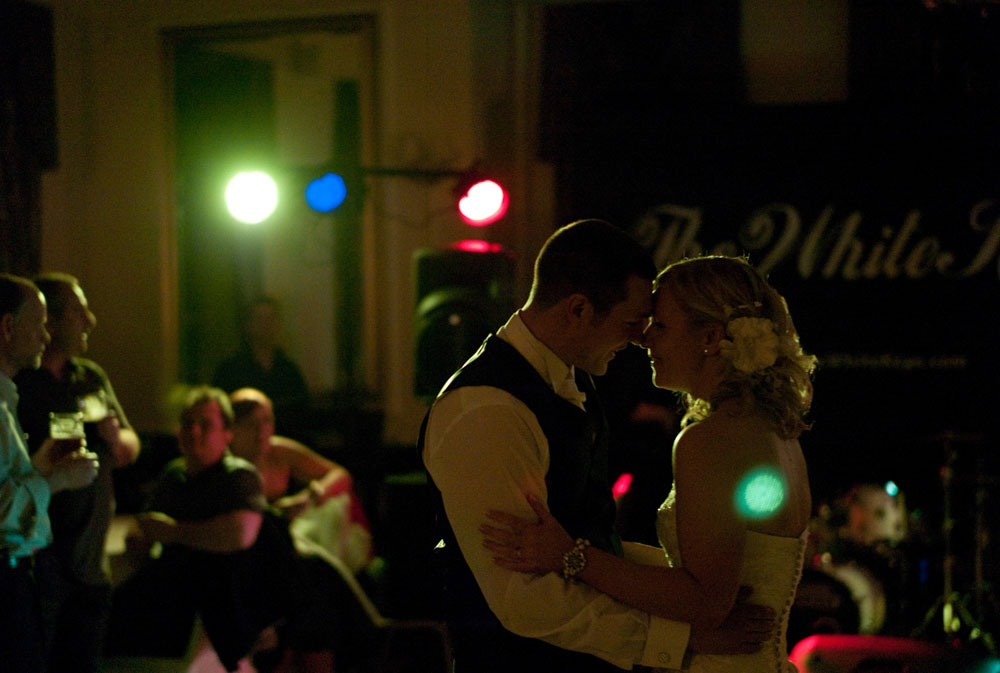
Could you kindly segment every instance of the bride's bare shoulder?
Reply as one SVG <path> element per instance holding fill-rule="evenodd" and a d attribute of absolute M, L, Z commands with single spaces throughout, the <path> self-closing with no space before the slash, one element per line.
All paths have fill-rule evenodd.
<path fill-rule="evenodd" d="M 678 436 L 675 446 L 675 459 L 696 456 L 702 461 L 716 461 L 729 465 L 731 469 L 740 469 L 751 464 L 774 462 L 786 440 L 782 440 L 766 420 L 751 414 L 738 414 L 717 412 L 696 423 L 689 425 Z"/>

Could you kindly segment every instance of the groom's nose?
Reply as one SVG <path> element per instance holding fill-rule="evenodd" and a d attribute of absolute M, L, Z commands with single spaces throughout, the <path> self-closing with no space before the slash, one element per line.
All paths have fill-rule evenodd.
<path fill-rule="evenodd" d="M 645 324 L 639 331 L 637 338 L 632 342 L 639 346 L 643 348 L 648 348 L 648 340 L 649 324 Z"/>

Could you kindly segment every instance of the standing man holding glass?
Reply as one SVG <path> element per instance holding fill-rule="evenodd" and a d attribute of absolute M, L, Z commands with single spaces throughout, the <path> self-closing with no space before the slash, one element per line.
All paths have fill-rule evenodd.
<path fill-rule="evenodd" d="M 19 398 L 17 386 L 12 379 L 19 371 L 38 367 L 49 337 L 46 328 L 46 308 L 43 295 L 26 279 L 0 272 L 0 597 L 0 662 L 9 673 L 35 673 L 44 669 L 41 618 L 33 569 L 37 552 L 50 544 L 52 537 L 48 508 L 53 494 L 66 489 L 81 488 L 92 482 L 97 472 L 97 456 L 85 450 L 79 439 L 70 441 L 46 439 L 30 459 L 25 444 L 25 436 L 17 417 Z"/>
<path fill-rule="evenodd" d="M 110 606 L 110 582 L 103 565 L 105 537 L 114 513 L 113 469 L 133 463 L 139 452 L 140 440 L 129 424 L 103 368 L 83 356 L 96 321 L 77 278 L 63 273 L 46 273 L 34 279 L 48 306 L 50 343 L 43 354 L 41 368 L 24 370 L 15 378 L 20 394 L 19 419 L 28 436 L 28 450 L 34 452 L 49 434 L 50 414 L 71 412 L 82 413 L 88 449 L 99 455 L 100 467 L 96 480 L 86 488 L 64 492 L 53 498 L 50 508 L 54 544 L 37 558 L 37 571 L 45 630 L 49 673 L 68 671 L 87 673 L 98 670 Z"/>

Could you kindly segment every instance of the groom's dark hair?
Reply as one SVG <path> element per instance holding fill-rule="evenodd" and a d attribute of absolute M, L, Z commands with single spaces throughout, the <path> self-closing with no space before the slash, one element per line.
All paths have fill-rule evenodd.
<path fill-rule="evenodd" d="M 533 283 L 529 302 L 547 309 L 573 293 L 581 293 L 589 299 L 598 315 L 604 315 L 620 302 L 626 299 L 628 293 L 627 282 L 632 276 L 651 281 L 656 277 L 656 268 L 651 255 L 639 243 L 623 230 L 603 220 L 589 219 L 572 222 L 559 229 L 546 241 L 536 258 Z"/>

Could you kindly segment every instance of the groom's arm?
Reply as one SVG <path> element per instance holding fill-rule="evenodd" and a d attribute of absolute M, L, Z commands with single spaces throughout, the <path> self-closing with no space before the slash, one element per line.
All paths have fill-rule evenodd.
<path fill-rule="evenodd" d="M 546 499 L 545 475 L 548 469 L 548 443 L 532 413 L 518 400 L 496 388 L 468 387 L 451 392 L 437 402 L 430 416 L 423 462 L 442 495 L 446 513 L 462 552 L 493 612 L 507 629 L 519 635 L 541 639 L 559 647 L 589 653 L 627 670 L 635 664 L 678 667 L 686 650 L 689 626 L 632 609 L 581 583 L 571 583 L 556 574 L 538 576 L 513 573 L 494 564 L 491 553 L 483 547 L 479 527 L 486 519 L 486 511 L 495 509 L 523 516 L 534 515 L 525 498 L 527 492 Z"/>
<path fill-rule="evenodd" d="M 744 586 L 740 590 L 736 603 L 718 628 L 710 629 L 693 629 L 690 636 L 689 649 L 696 652 L 707 654 L 751 654 L 760 650 L 763 642 L 770 638 L 776 627 L 775 611 L 768 607 L 751 603 L 752 597 L 751 588 Z"/>

